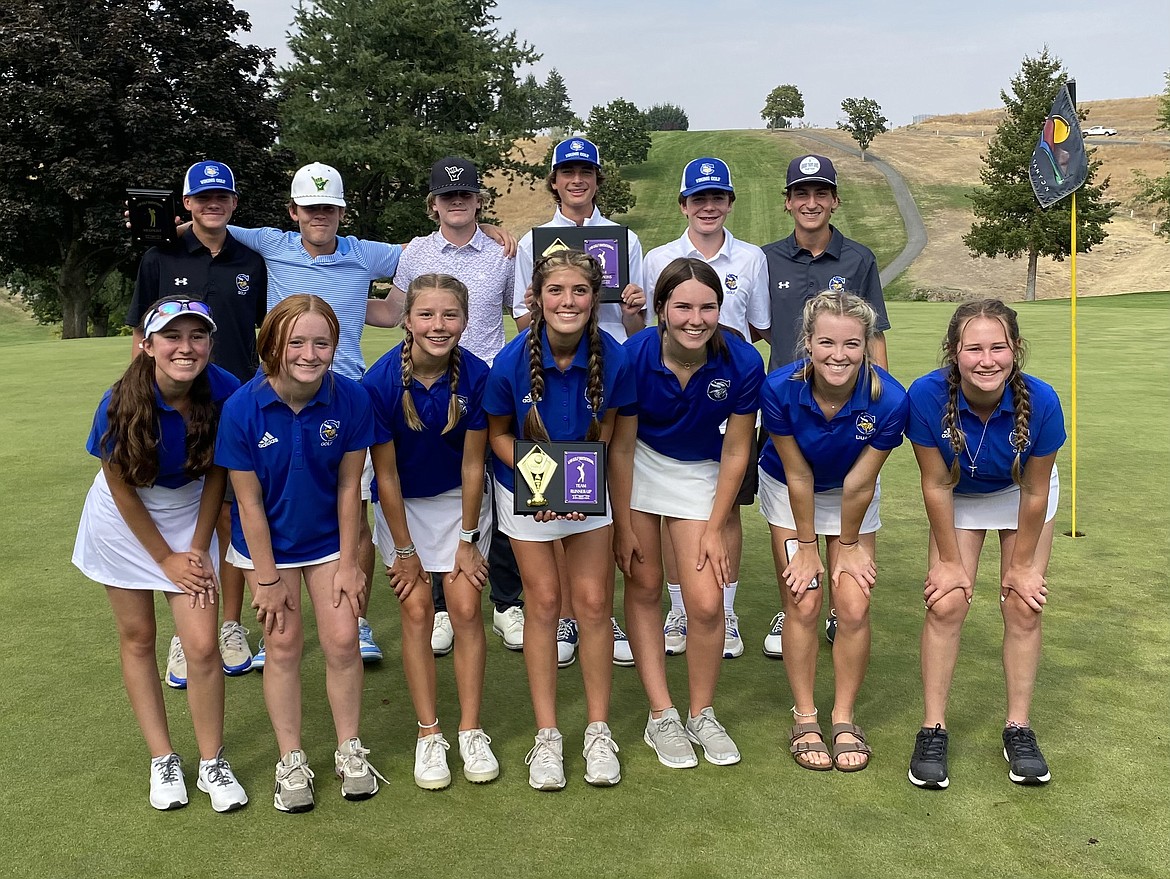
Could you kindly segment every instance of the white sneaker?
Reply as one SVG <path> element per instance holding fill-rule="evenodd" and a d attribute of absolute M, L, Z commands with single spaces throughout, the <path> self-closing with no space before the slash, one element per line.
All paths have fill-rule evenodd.
<path fill-rule="evenodd" d="M 595 786 L 613 786 L 621 781 L 620 766 L 617 756 L 619 748 L 613 740 L 608 725 L 601 721 L 595 721 L 587 726 L 584 737 L 583 755 L 586 761 L 585 782 Z"/>
<path fill-rule="evenodd" d="M 684 611 L 672 609 L 668 612 L 664 625 L 665 649 L 666 655 L 679 655 L 685 653 L 686 649 L 687 629 L 687 617 Z"/>
<path fill-rule="evenodd" d="M 686 732 L 689 739 L 702 747 L 706 761 L 715 765 L 731 765 L 740 762 L 741 756 L 737 746 L 716 718 L 713 708 L 708 707 L 703 709 L 698 717 L 688 717 L 686 724 Z"/>
<path fill-rule="evenodd" d="M 524 618 L 523 607 L 513 606 L 502 612 L 498 610 L 493 610 L 493 632 L 501 637 L 504 645 L 507 649 L 517 651 L 523 650 L 524 640 Z"/>
<path fill-rule="evenodd" d="M 500 769 L 498 761 L 490 747 L 491 739 L 482 729 L 459 731 L 458 736 L 459 753 L 464 764 L 464 776 L 470 782 L 479 784 L 492 781 L 499 776 Z"/>
<path fill-rule="evenodd" d="M 568 618 L 562 618 L 558 620 L 557 639 L 558 668 L 564 668 L 570 666 L 575 661 L 579 635 L 576 621 Z"/>
<path fill-rule="evenodd" d="M 236 621 L 224 620 L 219 635 L 219 648 L 224 673 L 230 676 L 242 675 L 250 671 L 252 666 L 253 656 L 247 641 L 248 630 Z"/>
<path fill-rule="evenodd" d="M 378 780 L 387 780 L 368 762 L 369 749 L 363 747 L 359 738 L 353 737 L 341 743 L 335 753 L 335 774 L 342 779 L 341 788 L 342 796 L 348 800 L 363 800 L 374 796 L 379 789 Z"/>
<path fill-rule="evenodd" d="M 278 810 L 291 813 L 307 812 L 314 808 L 314 774 L 308 765 L 306 755 L 299 748 L 286 753 L 276 765 L 275 780 L 274 807 Z"/>
<path fill-rule="evenodd" d="M 529 783 L 532 788 L 543 791 L 552 791 L 564 789 L 566 782 L 563 766 L 563 738 L 556 728 L 539 729 L 535 739 L 535 744 L 526 757 L 525 762 L 530 767 Z"/>
<path fill-rule="evenodd" d="M 698 760 L 677 710 L 673 707 L 664 710 L 661 718 L 655 719 L 652 713 L 649 715 L 644 734 L 644 740 L 655 752 L 661 764 L 671 769 L 690 768 L 698 766 Z"/>
<path fill-rule="evenodd" d="M 383 652 L 374 639 L 370 624 L 366 618 L 358 617 L 359 651 L 363 663 L 380 662 L 383 658 Z"/>
<path fill-rule="evenodd" d="M 744 645 L 738 627 L 738 616 L 733 612 L 725 613 L 725 641 L 723 651 L 723 658 L 736 658 L 742 655 L 744 651 Z"/>
<path fill-rule="evenodd" d="M 166 685 L 176 689 L 185 689 L 187 685 L 187 663 L 178 635 L 172 637 L 168 655 L 165 678 Z"/>
<path fill-rule="evenodd" d="M 614 638 L 613 659 L 613 664 L 622 667 L 631 667 L 635 664 L 628 637 L 618 624 L 615 618 L 611 617 Z"/>
<path fill-rule="evenodd" d="M 785 616 L 784 612 L 780 611 L 773 618 L 768 635 L 765 638 L 763 644 L 763 653 L 770 658 L 783 659 L 782 648 L 782 633 Z"/>
<path fill-rule="evenodd" d="M 450 786 L 452 778 L 447 764 L 446 751 L 451 747 L 440 732 L 417 739 L 416 745 L 414 769 L 414 779 L 417 786 L 425 790 L 440 790 Z"/>
<path fill-rule="evenodd" d="M 445 656 L 453 649 L 454 634 L 448 611 L 439 611 L 435 613 L 431 638 L 431 647 L 435 656 Z"/>
<path fill-rule="evenodd" d="M 213 810 L 222 813 L 236 810 L 247 804 L 248 798 L 243 788 L 234 775 L 228 762 L 223 756 L 222 746 L 213 760 L 200 760 L 197 785 L 199 790 L 209 794 Z"/>
<path fill-rule="evenodd" d="M 149 802 L 155 809 L 164 811 L 182 808 L 189 803 L 181 766 L 181 759 L 178 754 L 173 753 L 157 757 L 151 759 L 150 787 Z"/>

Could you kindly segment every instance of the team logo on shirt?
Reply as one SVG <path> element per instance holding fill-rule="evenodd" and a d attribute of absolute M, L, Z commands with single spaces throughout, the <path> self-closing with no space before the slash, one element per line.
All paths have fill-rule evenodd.
<path fill-rule="evenodd" d="M 707 388 L 707 396 L 714 401 L 722 401 L 727 399 L 731 385 L 730 380 L 723 378 L 712 379 Z"/>
<path fill-rule="evenodd" d="M 235 285 L 239 295 L 246 295 L 250 289 L 250 275 L 245 273 L 239 273 L 235 279 Z"/>
<path fill-rule="evenodd" d="M 779 281 L 776 286 L 778 290 L 790 289 L 790 281 Z"/>
<path fill-rule="evenodd" d="M 738 287 L 738 277 L 732 273 L 728 273 L 724 278 L 725 289 L 729 292 L 734 292 Z"/>
<path fill-rule="evenodd" d="M 605 409 L 605 398 L 602 394 L 598 408 L 598 414 Z M 588 405 L 592 408 L 592 402 L 590 398 L 588 387 L 586 387 L 584 397 Z"/>
<path fill-rule="evenodd" d="M 842 293 L 846 292 L 846 288 L 847 282 L 845 278 L 841 276 L 835 276 L 828 281 L 827 288 L 830 291 L 838 293 Z"/>
<path fill-rule="evenodd" d="M 532 404 L 533 400 L 531 391 L 522 398 L 521 403 L 524 404 Z"/>
<path fill-rule="evenodd" d="M 941 439 L 948 440 L 951 438 L 951 428 L 947 427 L 942 430 L 940 437 Z"/>
<path fill-rule="evenodd" d="M 337 419 L 328 419 L 322 422 L 319 433 L 322 447 L 327 447 L 332 445 L 339 435 L 340 423 Z"/>
<path fill-rule="evenodd" d="M 1014 428 L 1009 434 L 1008 439 L 1008 448 L 1014 453 L 1016 449 L 1017 432 Z M 1031 444 L 1030 439 L 1024 442 L 1021 452 L 1025 452 L 1030 448 Z"/>
<path fill-rule="evenodd" d="M 854 425 L 856 430 L 855 439 L 864 441 L 872 438 L 876 430 L 877 424 L 875 416 L 867 412 L 859 414 Z"/>
<path fill-rule="evenodd" d="M 262 437 L 257 443 L 257 447 L 261 449 L 266 448 L 278 442 L 278 438 L 266 431 Z"/>
<path fill-rule="evenodd" d="M 174 280 L 174 286 L 188 286 L 188 278 L 184 277 L 181 278 L 177 277 Z"/>
<path fill-rule="evenodd" d="M 466 416 L 469 409 L 469 403 L 468 398 L 462 395 L 456 395 L 456 399 L 460 414 L 460 417 Z"/>

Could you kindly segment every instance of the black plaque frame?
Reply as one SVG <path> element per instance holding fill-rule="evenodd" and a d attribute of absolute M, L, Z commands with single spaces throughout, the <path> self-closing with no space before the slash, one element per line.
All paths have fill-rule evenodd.
<path fill-rule="evenodd" d="M 514 462 L 519 463 L 536 445 L 556 462 L 557 467 L 542 490 L 548 504 L 540 506 L 531 506 L 532 492 L 523 475 L 514 465 L 514 514 L 531 516 L 546 510 L 565 515 L 575 512 L 588 516 L 605 515 L 608 511 L 608 488 L 606 454 L 606 442 L 537 442 L 517 439 L 514 444 Z M 590 456 L 595 462 L 596 502 L 590 503 L 571 500 L 574 484 L 566 485 L 566 477 L 579 472 L 573 459 L 577 455 Z"/>
<path fill-rule="evenodd" d="M 540 226 L 532 229 L 534 262 L 555 251 L 565 249 L 583 250 L 597 258 L 602 257 L 606 259 L 603 271 L 613 284 L 603 284 L 601 302 L 620 302 L 622 292 L 629 281 L 629 235 L 627 226 L 612 224 L 602 224 L 589 226 Z M 609 262 L 616 259 L 616 267 Z"/>
<path fill-rule="evenodd" d="M 175 218 L 178 214 L 178 203 L 174 192 L 170 190 L 132 188 L 126 190 L 128 209 L 132 238 L 135 245 L 149 247 L 177 240 Z"/>

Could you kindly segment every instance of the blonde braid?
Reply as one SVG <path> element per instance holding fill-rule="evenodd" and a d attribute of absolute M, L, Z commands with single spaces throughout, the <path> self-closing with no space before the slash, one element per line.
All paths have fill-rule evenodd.
<path fill-rule="evenodd" d="M 589 402 L 592 415 L 591 421 L 585 440 L 590 442 L 600 440 L 601 426 L 599 415 L 604 404 L 604 369 L 603 342 L 598 321 L 598 308 L 593 308 L 588 327 L 589 339 L 589 352 L 586 396 Z"/>
<path fill-rule="evenodd" d="M 528 440 L 549 442 L 549 435 L 536 404 L 544 398 L 544 377 L 541 339 L 543 328 L 543 316 L 538 303 L 534 303 L 527 344 L 529 356 L 531 406 L 524 420 L 524 434 Z"/>
<path fill-rule="evenodd" d="M 461 368 L 461 349 L 456 345 L 450 353 L 449 368 L 449 391 L 450 397 L 448 411 L 448 422 L 441 433 L 445 434 L 456 427 L 462 415 L 457 394 L 458 384 Z"/>
<path fill-rule="evenodd" d="M 413 361 L 412 356 L 413 336 L 409 329 L 404 329 L 404 338 L 402 343 L 401 366 L 403 392 L 402 397 L 402 409 L 405 422 L 412 430 L 422 431 L 424 426 L 417 412 L 410 390 L 413 382 Z"/>
<path fill-rule="evenodd" d="M 1013 392 L 1015 423 L 1013 446 L 1015 453 L 1012 466 L 1012 476 L 1013 482 L 1019 485 L 1022 477 L 1021 458 L 1023 451 L 1027 448 L 1030 438 L 1030 431 L 1029 427 L 1032 410 L 1029 390 L 1024 379 L 1024 373 L 1017 367 L 1009 381 Z"/>
<path fill-rule="evenodd" d="M 950 485 L 956 485 L 960 478 L 960 457 L 966 446 L 965 435 L 961 427 L 958 412 L 958 401 L 960 381 L 957 365 L 952 364 L 947 372 L 948 399 L 943 411 L 943 423 L 944 433 L 949 432 L 950 443 L 954 454 L 954 459 L 950 468 Z"/>

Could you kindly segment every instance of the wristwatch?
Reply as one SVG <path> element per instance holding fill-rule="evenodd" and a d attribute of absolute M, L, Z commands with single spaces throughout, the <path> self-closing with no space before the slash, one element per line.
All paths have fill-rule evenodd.
<path fill-rule="evenodd" d="M 460 541 L 473 544 L 477 543 L 480 539 L 481 535 L 479 528 L 469 531 L 461 529 L 459 535 Z"/>

